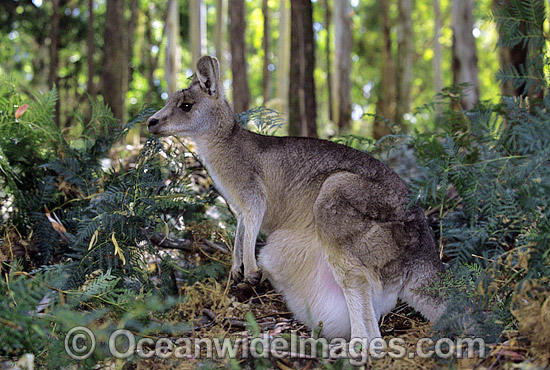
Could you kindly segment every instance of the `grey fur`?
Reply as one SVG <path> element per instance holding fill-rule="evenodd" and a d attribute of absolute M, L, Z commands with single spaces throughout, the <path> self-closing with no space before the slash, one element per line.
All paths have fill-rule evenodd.
<path fill-rule="evenodd" d="M 149 131 L 156 135 L 182 135 L 195 140 L 199 156 L 211 175 L 217 188 L 235 212 L 238 221 L 231 277 L 237 280 L 243 278 L 253 285 L 260 280 L 261 270 L 283 296 L 296 317 L 312 327 L 323 321 L 322 335 L 328 338 L 341 337 L 361 337 L 369 340 L 380 336 L 378 319 L 393 308 L 400 297 L 431 320 L 437 320 L 446 307 L 444 303 L 418 292 L 420 285 L 438 278 L 443 266 L 438 257 L 434 240 L 422 210 L 418 207 L 406 208 L 408 188 L 398 175 L 381 162 L 367 154 L 339 144 L 311 138 L 262 136 L 248 131 L 235 122 L 234 114 L 224 97 L 219 78 L 219 65 L 216 59 L 206 56 L 198 60 L 196 77 L 191 86 L 174 94 L 167 105 L 149 119 Z M 261 228 L 268 236 L 266 245 L 261 251 L 257 263 L 255 255 L 255 240 Z"/>

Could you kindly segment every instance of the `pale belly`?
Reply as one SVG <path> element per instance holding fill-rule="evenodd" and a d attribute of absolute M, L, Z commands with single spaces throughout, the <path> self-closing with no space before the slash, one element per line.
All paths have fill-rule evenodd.
<path fill-rule="evenodd" d="M 315 236 L 297 232 L 296 230 L 278 230 L 269 236 L 267 245 L 262 249 L 259 258 L 259 264 L 277 290 L 281 292 L 291 310 L 297 319 L 314 328 L 321 322 L 323 326 L 322 335 L 328 338 L 340 337 L 345 338 L 349 337 L 351 330 L 348 310 L 343 291 L 336 281 L 326 260 L 320 244 Z"/>
<path fill-rule="evenodd" d="M 267 243 L 260 253 L 259 260 L 259 265 L 275 287 L 283 296 L 288 306 L 296 318 L 312 328 L 317 328 L 322 321 L 322 330 L 321 335 L 329 339 L 336 338 L 342 338 L 349 339 L 351 332 L 350 316 L 343 290 L 336 280 L 322 248 L 319 240 L 314 233 L 308 233 L 304 230 L 278 230 L 269 236 Z M 378 320 L 395 306 L 401 286 L 397 283 L 390 286 L 377 284 L 371 284 L 372 301 L 364 304 L 372 304 Z"/>

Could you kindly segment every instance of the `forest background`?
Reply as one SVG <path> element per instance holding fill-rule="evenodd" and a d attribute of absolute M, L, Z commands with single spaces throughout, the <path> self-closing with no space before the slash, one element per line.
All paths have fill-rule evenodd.
<path fill-rule="evenodd" d="M 185 86 L 195 60 L 202 54 L 216 55 L 221 63 L 225 89 L 238 114 L 253 106 L 266 105 L 288 115 L 288 87 L 289 83 L 292 15 L 289 2 L 251 0 L 243 2 L 215 1 L 77 1 L 73 0 L 39 1 L 2 1 L 1 8 L 2 39 L 1 70 L 26 84 L 29 90 L 47 91 L 55 84 L 60 94 L 55 121 L 68 128 L 77 126 L 70 112 L 88 103 L 87 95 L 104 99 L 120 119 L 133 116 L 145 106 L 160 106 L 175 90 Z M 384 128 L 373 134 L 373 113 L 408 128 L 429 129 L 429 117 L 411 115 L 415 108 L 428 103 L 445 87 L 467 82 L 471 84 L 472 96 L 466 109 L 478 100 L 498 103 L 501 89 L 495 76 L 500 66 L 510 61 L 505 50 L 497 49 L 498 32 L 490 14 L 497 1 L 418 0 L 414 1 L 338 1 L 318 0 L 311 3 L 311 10 L 296 2 L 294 18 L 310 19 L 312 27 L 306 30 L 312 40 L 312 62 L 317 106 L 316 133 L 323 137 L 334 135 L 340 130 L 378 138 L 390 132 Z M 503 87 L 505 95 L 514 95 L 508 87 Z M 453 36 L 453 27 L 457 29 L 459 37 Z M 235 85 L 233 75 L 239 76 Z M 234 35 L 244 34 L 244 39 Z"/>
<path fill-rule="evenodd" d="M 0 5 L 0 291 L 0 359 L 2 366 L 61 368 L 77 363 L 83 367 L 171 367 L 171 360 L 133 356 L 123 361 L 112 358 L 105 340 L 115 328 L 127 328 L 141 338 L 180 337 L 257 337 L 264 333 L 287 336 L 293 330 L 303 337 L 315 335 L 292 320 L 278 295 L 266 284 L 247 290 L 227 280 L 236 221 L 188 149 L 193 145 L 176 137 L 162 140 L 147 135 L 143 121 L 164 104 L 173 92 L 188 85 L 194 62 L 205 53 L 219 58 L 224 88 L 240 122 L 264 134 L 318 136 L 368 151 L 397 171 L 411 187 L 410 201 L 423 205 L 437 240 L 440 256 L 449 266 L 449 276 L 427 293 L 447 297 L 450 310 L 434 328 L 404 304 L 382 319 L 382 335 L 413 341 L 421 335 L 448 337 L 475 335 L 486 340 L 489 356 L 465 360 L 456 357 L 407 361 L 386 358 L 370 365 L 381 368 L 405 368 L 547 366 L 550 362 L 550 210 L 550 96 L 549 6 L 545 0 L 281 0 L 191 0 L 187 1 L 99 0 L 1 0 Z M 241 368 L 301 367 L 347 368 L 350 363 L 313 357 L 305 360 L 219 358 L 213 362 L 196 357 L 174 362 L 178 365 Z M 67 355 L 64 338 L 75 325 L 90 328 L 100 343 L 89 356 L 79 362 Z"/>

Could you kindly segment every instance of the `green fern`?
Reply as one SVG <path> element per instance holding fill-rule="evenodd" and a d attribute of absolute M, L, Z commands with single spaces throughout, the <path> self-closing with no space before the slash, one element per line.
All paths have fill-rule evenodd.
<path fill-rule="evenodd" d="M 496 76 L 502 83 L 511 82 L 516 89 L 525 86 L 525 91 L 543 92 L 548 88 L 548 75 L 543 72 L 549 61 L 547 53 L 548 43 L 543 26 L 546 15 L 546 0 L 509 0 L 506 5 L 500 4 L 493 8 L 492 19 L 496 22 L 500 36 L 498 45 L 511 48 L 520 45 L 529 52 L 526 63 L 517 68 L 511 65 L 505 66 Z"/>
<path fill-rule="evenodd" d="M 237 114 L 236 119 L 238 123 L 244 126 L 250 122 L 254 124 L 258 133 L 266 135 L 272 135 L 279 129 L 280 129 L 285 122 L 282 116 L 277 111 L 264 107 L 255 107 L 244 112 Z"/>

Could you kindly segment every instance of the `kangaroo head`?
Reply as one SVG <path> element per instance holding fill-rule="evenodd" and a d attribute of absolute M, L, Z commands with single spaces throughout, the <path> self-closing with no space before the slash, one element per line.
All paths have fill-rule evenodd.
<path fill-rule="evenodd" d="M 220 81 L 219 64 L 217 59 L 209 56 L 203 56 L 197 61 L 195 78 L 189 87 L 175 93 L 164 107 L 148 119 L 148 129 L 152 134 L 160 136 L 179 135 L 194 138 L 202 136 L 206 133 L 220 128 L 228 114 L 232 121 L 233 114 L 229 105 L 225 100 Z"/>

